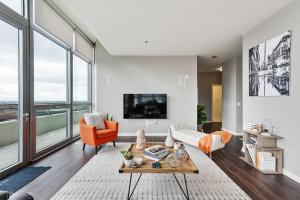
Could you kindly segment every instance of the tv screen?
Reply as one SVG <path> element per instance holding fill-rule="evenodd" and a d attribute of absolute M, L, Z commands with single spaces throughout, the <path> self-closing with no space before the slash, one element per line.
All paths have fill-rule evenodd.
<path fill-rule="evenodd" d="M 167 94 L 125 94 L 123 95 L 124 115 L 124 119 L 166 119 L 167 117 Z"/>

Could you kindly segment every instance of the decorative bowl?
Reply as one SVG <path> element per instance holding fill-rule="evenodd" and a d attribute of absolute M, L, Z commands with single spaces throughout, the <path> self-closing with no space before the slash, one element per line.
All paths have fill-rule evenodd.
<path fill-rule="evenodd" d="M 142 165 L 143 163 L 143 158 L 139 157 L 137 157 L 133 159 L 136 164 L 138 165 Z"/>

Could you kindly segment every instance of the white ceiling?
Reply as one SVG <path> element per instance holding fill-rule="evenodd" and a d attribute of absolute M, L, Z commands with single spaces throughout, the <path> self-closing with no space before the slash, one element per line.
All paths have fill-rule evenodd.
<path fill-rule="evenodd" d="M 88 0 L 53 0 L 61 9 L 98 39 L 111 55 L 141 55 L 145 56 L 184 55 L 198 55 L 209 63 L 220 63 L 227 59 L 241 54 L 242 44 L 242 36 L 265 19 L 290 2 L 292 0 Z M 218 59 L 214 60 L 209 58 L 214 55 L 218 55 Z M 147 39 L 148 43 L 144 43 Z"/>

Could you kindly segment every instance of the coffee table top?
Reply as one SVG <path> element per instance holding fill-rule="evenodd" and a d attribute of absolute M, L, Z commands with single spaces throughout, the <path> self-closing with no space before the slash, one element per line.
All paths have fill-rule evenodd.
<path fill-rule="evenodd" d="M 131 144 L 128 150 L 130 150 L 134 156 L 135 157 L 142 157 L 144 160 L 143 164 L 138 168 L 125 167 L 124 161 L 122 161 L 122 163 L 119 169 L 119 173 L 199 173 L 197 168 L 191 159 L 188 160 L 183 164 L 175 168 L 170 167 L 166 158 L 159 161 L 161 165 L 161 168 L 152 168 L 152 163 L 156 161 L 154 161 L 143 157 L 144 155 L 144 150 L 137 150 L 136 148 L 136 144 Z M 147 147 L 152 146 L 157 144 L 162 145 L 164 145 L 161 143 L 147 143 Z M 172 153 L 175 151 L 174 148 L 168 148 L 169 152 Z"/>

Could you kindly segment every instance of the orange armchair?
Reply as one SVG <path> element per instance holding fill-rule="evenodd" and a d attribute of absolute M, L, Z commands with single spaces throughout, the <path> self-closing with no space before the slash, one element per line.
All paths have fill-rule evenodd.
<path fill-rule="evenodd" d="M 114 146 L 118 136 L 118 122 L 108 121 L 104 120 L 105 125 L 105 129 L 101 130 L 96 130 L 96 127 L 87 125 L 83 117 L 80 120 L 80 136 L 83 143 L 83 151 L 85 148 L 86 144 L 90 145 L 94 147 L 95 147 L 95 152 L 97 155 L 97 147 L 105 143 L 110 142 L 112 141 Z"/>

